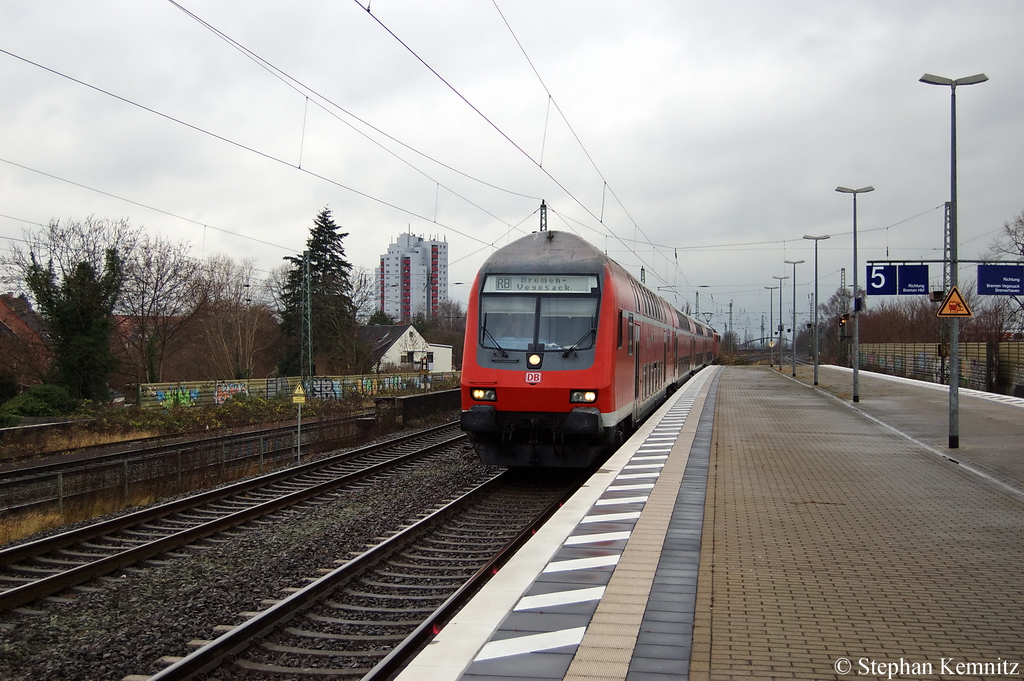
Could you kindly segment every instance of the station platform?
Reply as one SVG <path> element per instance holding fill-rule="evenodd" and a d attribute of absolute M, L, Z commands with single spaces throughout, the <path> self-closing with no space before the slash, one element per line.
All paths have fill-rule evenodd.
<path fill-rule="evenodd" d="M 850 403 L 850 371 L 822 366 L 818 388 L 811 385 L 810 368 L 798 367 L 797 376 L 764 367 L 712 367 L 697 374 L 659 410 L 418 655 L 398 677 L 402 681 L 561 679 L 576 681 L 664 681 L 680 679 L 1004 678 L 1024 677 L 1024 400 L 960 394 L 960 449 L 947 449 L 948 398 L 941 387 L 860 372 L 860 402 Z"/>

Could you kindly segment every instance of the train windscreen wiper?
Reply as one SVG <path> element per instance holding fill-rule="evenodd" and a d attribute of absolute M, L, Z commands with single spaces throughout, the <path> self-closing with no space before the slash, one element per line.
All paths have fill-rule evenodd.
<path fill-rule="evenodd" d="M 589 337 L 596 332 L 596 327 L 593 327 L 589 330 L 580 338 L 563 352 L 563 358 L 567 358 L 571 353 L 575 352 L 584 341 Z"/>
<path fill-rule="evenodd" d="M 507 357 L 508 355 L 505 349 L 500 346 L 500 345 L 494 337 L 486 327 L 487 326 L 482 326 L 481 329 L 486 337 L 490 339 L 494 345 L 494 349 L 496 349 L 501 352 L 502 357 Z"/>

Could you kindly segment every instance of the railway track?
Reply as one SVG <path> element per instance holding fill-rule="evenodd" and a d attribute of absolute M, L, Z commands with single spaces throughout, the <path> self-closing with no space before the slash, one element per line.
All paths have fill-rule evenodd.
<path fill-rule="evenodd" d="M 164 554 L 214 534 L 319 496 L 328 495 L 371 475 L 379 475 L 461 442 L 465 438 L 456 424 L 448 424 L 409 436 L 361 448 L 135 512 L 35 541 L 0 550 L 0 611 L 14 609 L 124 567 Z"/>
<path fill-rule="evenodd" d="M 473 490 L 261 612 L 246 614 L 247 620 L 151 677 L 151 681 L 194 679 L 217 669 L 217 678 L 245 678 L 254 673 L 267 678 L 294 678 L 298 676 L 373 679 L 387 679 L 458 610 L 469 596 L 509 558 L 578 486 L 581 477 L 553 487 L 524 482 L 507 472 Z"/>
<path fill-rule="evenodd" d="M 296 433 L 294 423 L 235 433 L 160 437 L 86 448 L 38 460 L 0 463 L 0 513 L 10 516 L 38 513 L 62 513 L 86 508 L 100 500 L 120 499 L 127 505 L 130 498 L 144 498 L 148 495 L 164 496 L 212 486 L 223 480 L 237 479 L 253 473 L 285 467 L 296 458 Z M 343 439 L 362 430 L 373 419 L 367 412 L 343 417 L 311 422 L 303 431 L 303 455 L 338 447 Z"/>

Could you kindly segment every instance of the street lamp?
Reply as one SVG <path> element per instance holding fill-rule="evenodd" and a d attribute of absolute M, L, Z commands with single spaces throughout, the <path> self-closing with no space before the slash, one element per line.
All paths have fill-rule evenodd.
<path fill-rule="evenodd" d="M 875 191 L 871 185 L 857 189 L 852 189 L 840 186 L 836 188 L 836 192 L 853 194 L 853 297 L 854 301 L 853 310 L 853 391 L 852 402 L 859 402 L 859 312 L 861 308 L 861 299 L 858 294 L 857 235 L 857 194 Z"/>
<path fill-rule="evenodd" d="M 782 354 L 783 332 L 784 328 L 782 306 L 783 290 L 783 280 L 790 278 L 787 276 L 773 276 L 773 278 L 779 280 L 780 298 L 780 311 L 778 329 L 779 344 L 780 350 L 779 352 L 780 364 L 779 370 L 782 371 Z"/>
<path fill-rule="evenodd" d="M 779 288 L 779 286 L 763 286 L 770 291 L 770 298 L 769 313 L 770 311 L 769 329 L 770 333 L 774 333 L 773 306 L 773 291 Z M 770 350 L 770 368 L 774 368 L 774 350 L 771 343 L 769 346 Z M 781 366 L 781 354 L 780 356 L 780 368 Z M 763 316 L 762 318 L 762 326 L 763 324 Z M 781 291 L 780 296 L 781 298 Z"/>
<path fill-rule="evenodd" d="M 949 265 L 951 290 L 957 286 L 958 280 L 957 194 L 956 135 L 956 102 L 955 91 L 957 85 L 968 85 L 981 83 L 989 80 L 984 73 L 955 79 L 926 74 L 919 79 L 923 83 L 951 87 L 951 166 L 949 224 Z M 959 447 L 958 405 L 959 373 L 959 318 L 949 318 L 950 338 L 949 426 L 948 447 L 954 449 Z"/>
<path fill-rule="evenodd" d="M 814 295 L 813 297 L 814 303 L 813 336 L 814 348 L 814 370 L 813 383 L 816 387 L 819 382 L 819 342 L 818 319 L 818 242 L 821 240 L 829 239 L 831 235 L 816 236 L 806 235 L 802 238 L 814 241 Z"/>
<path fill-rule="evenodd" d="M 791 350 L 792 352 L 792 376 L 796 378 L 796 338 L 797 334 L 796 327 L 796 292 L 795 271 L 796 265 L 806 262 L 803 259 L 795 261 L 786 260 L 783 262 L 793 265 L 793 283 L 792 320 L 793 318 L 792 327 L 793 341 Z M 780 371 L 781 369 L 781 361 L 780 363 Z"/>

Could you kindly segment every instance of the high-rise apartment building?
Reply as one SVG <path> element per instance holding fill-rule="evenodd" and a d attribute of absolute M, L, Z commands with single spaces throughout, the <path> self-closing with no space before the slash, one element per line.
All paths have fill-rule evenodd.
<path fill-rule="evenodd" d="M 378 276 L 380 299 L 380 309 L 399 323 L 408 323 L 420 313 L 429 318 L 437 315 L 439 303 L 448 298 L 448 242 L 429 240 L 404 232 L 389 246 L 386 254 L 381 255 Z"/>

